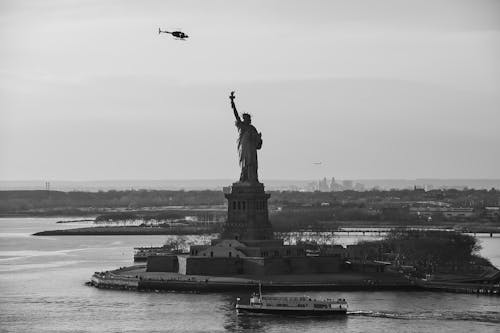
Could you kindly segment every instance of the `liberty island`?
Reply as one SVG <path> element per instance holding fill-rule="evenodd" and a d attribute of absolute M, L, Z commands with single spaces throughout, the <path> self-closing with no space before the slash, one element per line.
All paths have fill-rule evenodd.
<path fill-rule="evenodd" d="M 470 275 L 474 266 L 468 263 L 470 253 L 466 253 L 461 263 L 466 265 L 466 275 L 454 275 L 446 280 L 432 281 L 418 277 L 410 269 L 404 268 L 394 260 L 383 259 L 382 248 L 391 245 L 386 243 L 361 244 L 349 245 L 345 248 L 341 245 L 322 245 L 319 251 L 312 253 L 306 244 L 285 244 L 283 239 L 275 237 L 269 217 L 268 202 L 271 195 L 264 190 L 264 184 L 259 182 L 257 151 L 262 148 L 262 136 L 252 124 L 251 116 L 245 112 L 241 118 L 235 105 L 235 94 L 231 91 L 230 100 L 238 131 L 238 153 L 241 170 L 239 180 L 224 194 L 227 201 L 227 218 L 220 236 L 203 245 L 191 245 L 188 252 L 182 253 L 167 250 L 158 252 L 152 251 L 147 257 L 147 263 L 94 274 L 88 284 L 101 288 L 144 290 L 222 291 L 231 290 L 256 290 L 258 285 L 268 290 L 412 290 L 423 289 L 469 293 L 500 294 L 498 286 L 500 272 L 492 267 L 484 271 Z M 422 238 L 440 245 L 452 238 L 454 242 L 466 245 L 472 238 L 447 232 L 409 231 L 400 232 L 395 230 L 390 241 L 398 247 L 404 246 L 412 238 L 417 241 Z M 414 260 L 423 261 L 428 255 L 419 252 L 413 254 Z M 432 272 L 437 260 L 424 263 Z M 450 258 L 439 261 L 442 267 L 450 266 Z M 424 249 L 421 243 L 416 248 Z"/>
<path fill-rule="evenodd" d="M 230 95 L 231 107 L 234 114 L 239 135 L 238 140 L 238 153 L 241 170 L 239 179 L 225 195 L 227 202 L 227 219 L 220 237 L 205 245 L 191 245 L 188 253 L 171 253 L 155 254 L 148 257 L 146 265 L 126 267 L 111 271 L 93 274 L 90 284 L 100 288 L 167 290 L 227 290 L 236 289 L 255 290 L 259 283 L 267 290 L 336 289 L 415 289 L 416 287 L 409 279 L 396 272 L 386 272 L 384 263 L 365 267 L 362 272 L 346 269 L 345 258 L 345 249 L 339 245 L 326 246 L 318 255 L 310 255 L 305 245 L 285 245 L 283 239 L 273 237 L 273 229 L 269 220 L 268 201 L 270 194 L 265 192 L 263 183 L 259 182 L 257 151 L 262 148 L 262 136 L 252 124 L 250 114 L 244 113 L 241 118 L 236 108 L 234 91 Z"/>

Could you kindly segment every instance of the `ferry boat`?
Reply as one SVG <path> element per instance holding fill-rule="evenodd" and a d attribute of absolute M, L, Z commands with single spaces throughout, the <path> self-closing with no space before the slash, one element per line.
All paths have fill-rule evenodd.
<path fill-rule="evenodd" d="M 259 286 L 259 293 L 254 293 L 251 297 L 248 305 L 239 303 L 240 298 L 237 298 L 236 309 L 238 314 L 245 313 L 283 314 L 316 316 L 333 315 L 346 315 L 348 306 L 346 299 L 314 299 L 308 296 L 294 297 L 268 296 L 263 296 Z"/>

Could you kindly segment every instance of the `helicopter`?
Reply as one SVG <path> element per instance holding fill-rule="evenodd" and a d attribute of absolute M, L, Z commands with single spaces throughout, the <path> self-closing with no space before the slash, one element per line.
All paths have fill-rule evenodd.
<path fill-rule="evenodd" d="M 159 34 L 163 33 L 170 34 L 176 39 L 180 40 L 184 40 L 189 37 L 188 35 L 181 31 L 172 31 L 172 32 L 161 30 L 161 28 L 159 28 L 158 31 Z"/>

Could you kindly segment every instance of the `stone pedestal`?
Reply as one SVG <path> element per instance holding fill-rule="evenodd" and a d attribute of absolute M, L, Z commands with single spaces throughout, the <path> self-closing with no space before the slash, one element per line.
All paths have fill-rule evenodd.
<path fill-rule="evenodd" d="M 267 204 L 270 194 L 265 193 L 263 184 L 256 182 L 252 183 L 242 182 L 233 183 L 231 193 L 224 194 L 228 201 L 228 218 L 225 225 L 223 233 L 221 236 L 222 239 L 236 239 L 244 242 L 246 240 L 269 240 L 273 239 L 273 234 L 272 227 L 269 221 L 268 214 L 268 208 Z"/>

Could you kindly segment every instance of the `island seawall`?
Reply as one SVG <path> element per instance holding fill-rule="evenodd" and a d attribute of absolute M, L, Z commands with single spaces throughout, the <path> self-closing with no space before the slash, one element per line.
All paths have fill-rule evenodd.
<path fill-rule="evenodd" d="M 169 272 L 146 272 L 146 267 L 141 265 L 121 268 L 113 271 L 95 272 L 88 284 L 102 289 L 176 291 L 204 292 L 223 291 L 257 291 L 260 283 L 263 289 L 270 291 L 324 290 L 419 290 L 423 289 L 400 274 L 343 272 L 334 274 L 298 274 L 253 276 L 240 276 L 185 275 Z"/>
<path fill-rule="evenodd" d="M 376 273 L 351 273 L 325 274 L 313 276 L 309 275 L 283 275 L 261 277 L 255 276 L 246 278 L 233 276 L 190 276 L 174 273 L 157 273 L 152 275 L 144 274 L 135 266 L 112 271 L 96 272 L 87 284 L 101 289 L 108 289 L 138 291 L 167 291 L 190 292 L 225 292 L 238 291 L 253 292 L 258 291 L 259 285 L 266 291 L 365 291 L 427 291 L 493 295 L 500 296 L 500 288 L 496 285 L 481 283 L 476 284 L 452 282 L 429 282 L 418 279 L 409 279 L 398 274 Z"/>

